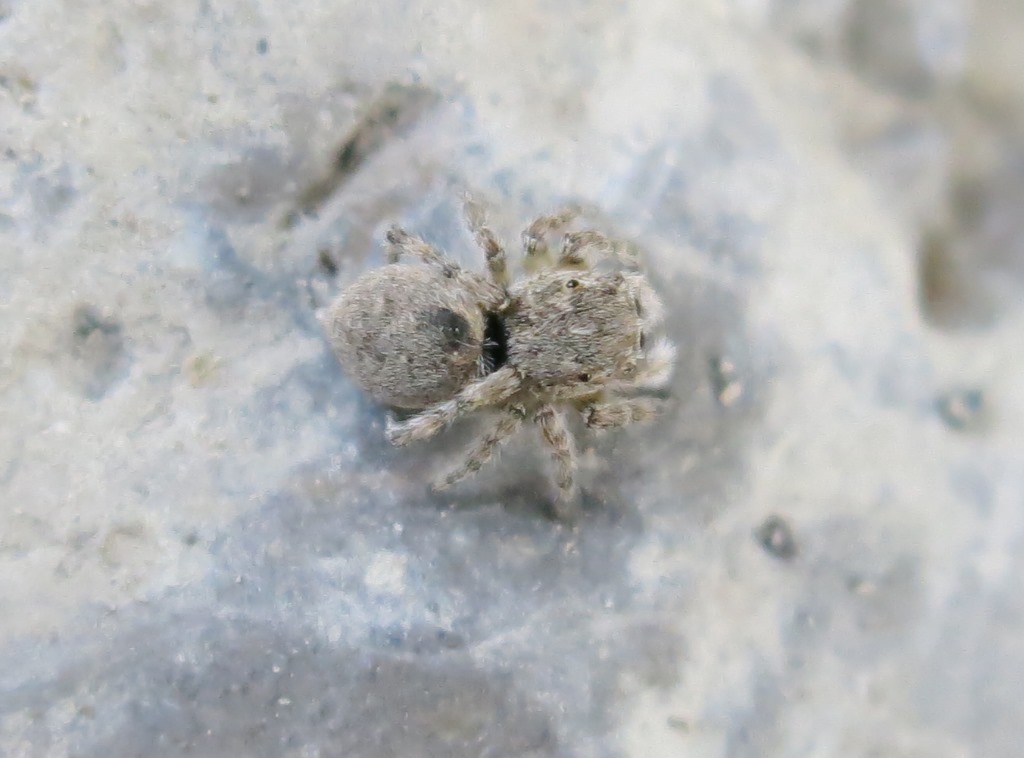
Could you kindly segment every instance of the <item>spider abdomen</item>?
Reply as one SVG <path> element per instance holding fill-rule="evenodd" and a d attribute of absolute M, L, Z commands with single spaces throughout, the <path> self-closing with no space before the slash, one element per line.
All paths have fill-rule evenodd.
<path fill-rule="evenodd" d="M 342 365 L 357 384 L 379 402 L 396 408 L 420 409 L 449 398 L 484 371 L 485 316 L 469 294 L 451 284 L 442 270 L 417 264 L 394 264 L 364 273 L 331 305 L 328 316 L 328 332 L 332 346 Z"/>

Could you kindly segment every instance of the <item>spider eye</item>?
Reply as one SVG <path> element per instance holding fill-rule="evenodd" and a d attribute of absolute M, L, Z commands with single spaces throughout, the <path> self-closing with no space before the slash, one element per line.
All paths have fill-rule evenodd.
<path fill-rule="evenodd" d="M 579 281 L 575 279 L 571 279 L 566 282 L 566 288 L 571 289 L 575 288 L 579 285 Z"/>
<path fill-rule="evenodd" d="M 578 381 L 585 383 L 591 381 L 591 374 L 587 373 L 581 373 L 578 377 Z"/>

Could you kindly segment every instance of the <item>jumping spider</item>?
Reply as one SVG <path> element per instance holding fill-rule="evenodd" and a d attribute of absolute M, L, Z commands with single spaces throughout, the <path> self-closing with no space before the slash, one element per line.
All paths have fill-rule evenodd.
<path fill-rule="evenodd" d="M 387 232 L 388 265 L 362 275 L 331 305 L 328 316 L 329 337 L 340 360 L 363 389 L 386 405 L 420 412 L 399 423 L 388 419 L 387 435 L 398 446 L 430 438 L 462 416 L 488 407 L 499 413 L 489 429 L 467 450 L 463 462 L 434 481 L 434 489 L 443 489 L 478 471 L 527 420 L 537 423 L 557 465 L 557 515 L 568 520 L 577 509 L 575 441 L 568 425 L 568 411 L 580 412 L 588 428 L 603 429 L 648 420 L 660 411 L 657 400 L 634 393 L 664 386 L 671 373 L 675 349 L 665 338 L 651 341 L 649 332 L 661 321 L 661 304 L 649 283 L 619 246 L 595 231 L 564 233 L 559 254 L 553 257 L 546 238 L 565 229 L 579 212 L 572 208 L 535 220 L 522 235 L 527 266 L 536 271 L 519 281 L 509 282 L 505 250 L 484 221 L 482 209 L 467 201 L 467 223 L 486 256 L 487 275 L 464 271 L 435 247 L 395 226 Z M 599 272 L 590 265 L 602 258 L 618 259 L 626 270 Z M 419 259 L 424 265 L 399 263 L 403 255 Z"/>

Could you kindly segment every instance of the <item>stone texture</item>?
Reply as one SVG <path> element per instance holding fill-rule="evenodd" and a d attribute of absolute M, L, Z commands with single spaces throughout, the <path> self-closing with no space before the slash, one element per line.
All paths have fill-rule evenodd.
<path fill-rule="evenodd" d="M 999 41 L 1024 22 L 1010 1 L 954 2 L 741 2 L 544 3 L 164 3 L 0 0 L 0 752 L 5 755 L 584 756 L 1016 755 L 1022 736 L 1024 662 L 1024 443 L 1021 181 L 1019 48 Z M 382 260 L 378 239 L 397 220 L 474 266 L 480 260 L 459 220 L 458 193 L 468 188 L 492 205 L 494 225 L 511 245 L 529 218 L 569 199 L 593 205 L 595 226 L 636 242 L 669 309 L 669 332 L 682 349 L 669 414 L 651 426 L 581 439 L 586 516 L 574 531 L 549 521 L 545 456 L 528 430 L 477 478 L 440 497 L 426 491 L 431 472 L 451 461 L 474 432 L 470 421 L 429 445 L 394 451 L 383 441 L 383 415 L 345 379 L 324 341 L 316 313 L 339 288 Z M 772 551 L 766 523 L 787 527 L 785 556 Z"/>

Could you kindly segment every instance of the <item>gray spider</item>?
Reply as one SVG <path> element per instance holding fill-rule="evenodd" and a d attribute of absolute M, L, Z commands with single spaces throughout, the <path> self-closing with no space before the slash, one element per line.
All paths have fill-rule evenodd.
<path fill-rule="evenodd" d="M 560 253 L 553 258 L 546 237 L 565 228 L 580 212 L 576 207 L 536 219 L 523 234 L 527 267 L 536 272 L 509 284 L 505 251 L 485 222 L 480 207 L 467 202 L 467 223 L 486 255 L 487 276 L 467 272 L 423 240 L 395 227 L 387 233 L 389 265 L 361 276 L 329 309 L 329 331 L 337 356 L 364 390 L 386 405 L 422 411 L 399 423 L 388 419 L 387 435 L 395 446 L 428 439 L 464 415 L 485 408 L 498 411 L 492 425 L 466 453 L 463 462 L 434 481 L 434 489 L 443 489 L 479 470 L 526 421 L 537 423 L 556 463 L 557 515 L 568 520 L 577 510 L 576 450 L 567 415 L 571 410 L 581 414 L 588 428 L 605 429 L 651 419 L 660 410 L 658 401 L 635 393 L 664 386 L 671 373 L 675 349 L 664 337 L 651 343 L 650 332 L 661 320 L 661 304 L 646 278 L 636 270 L 600 272 L 589 266 L 599 258 L 613 258 L 635 270 L 635 261 L 607 237 L 591 230 L 564 234 Z M 403 254 L 419 258 L 426 266 L 397 263 Z"/>

